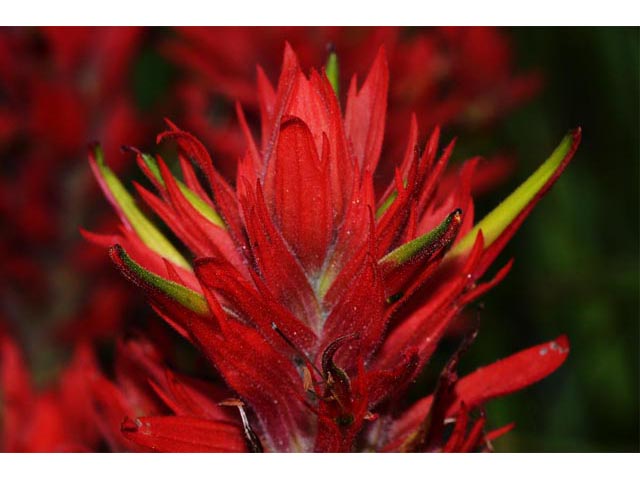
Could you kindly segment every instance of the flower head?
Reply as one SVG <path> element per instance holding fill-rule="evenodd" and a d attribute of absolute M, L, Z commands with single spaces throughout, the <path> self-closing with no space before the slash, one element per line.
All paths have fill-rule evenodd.
<path fill-rule="evenodd" d="M 120 235 L 86 235 L 110 247 L 111 257 L 127 278 L 145 290 L 154 309 L 179 333 L 200 349 L 220 374 L 233 401 L 222 404 L 238 406 L 241 421 L 234 424 L 210 414 L 189 412 L 160 385 L 155 390 L 172 414 L 143 413 L 140 419 L 123 422 L 122 429 L 127 440 L 155 450 L 216 449 L 218 436 L 228 434 L 230 445 L 236 445 L 241 423 L 245 449 L 277 451 L 393 451 L 476 450 L 506 430 L 485 434 L 483 417 L 472 420 L 485 401 L 525 387 L 554 371 L 565 360 L 569 345 L 564 337 L 519 353 L 458 380 L 456 368 L 463 346 L 443 370 L 436 391 L 405 410 L 402 394 L 425 367 L 450 324 L 463 308 L 502 280 L 511 266 L 511 261 L 487 282 L 481 279 L 507 241 L 566 166 L 580 141 L 579 130 L 567 136 L 540 169 L 490 214 L 474 226 L 471 183 L 478 158 L 465 162 L 455 183 L 440 183 L 455 142 L 439 149 L 439 129 L 433 131 L 423 149 L 418 148 L 418 122 L 412 121 L 404 154 L 386 190 L 376 196 L 373 181 L 383 144 L 389 77 L 384 49 L 380 50 L 363 85 L 351 81 L 344 112 L 325 72 L 303 73 L 294 52 L 287 45 L 279 81 L 275 89 L 263 75 L 258 78 L 259 105 L 262 119 L 261 144 L 255 142 L 239 104 L 236 111 L 249 148 L 238 166 L 234 188 L 217 172 L 207 151 L 197 139 L 170 122 L 158 140 L 177 143 L 183 180 L 176 179 L 163 159 L 136 151 L 138 163 L 159 194 L 135 184 L 140 196 L 191 253 L 179 249 L 152 223 L 106 164 L 98 147 L 91 151 L 91 165 L 105 193 L 120 215 L 122 226 Z M 192 162 L 203 172 L 211 193 L 201 185 Z M 452 432 L 444 427 L 450 420 L 456 424 Z"/>

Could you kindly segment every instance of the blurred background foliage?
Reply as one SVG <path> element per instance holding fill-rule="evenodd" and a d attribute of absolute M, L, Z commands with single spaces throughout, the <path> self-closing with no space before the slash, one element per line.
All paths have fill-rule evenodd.
<path fill-rule="evenodd" d="M 478 212 L 486 212 L 546 157 L 565 131 L 578 125 L 583 127 L 583 140 L 573 163 L 525 224 L 502 255 L 503 263 L 512 256 L 517 260 L 507 280 L 486 297 L 480 336 L 467 357 L 468 365 L 489 362 L 498 352 L 503 355 L 562 333 L 568 334 L 572 347 L 568 362 L 556 373 L 526 391 L 492 402 L 488 407 L 489 419 L 497 425 L 515 420 L 518 428 L 495 445 L 499 451 L 639 451 L 639 259 L 639 191 L 640 73 L 639 30 L 619 28 L 520 28 L 510 31 L 516 47 L 516 58 L 523 69 L 539 69 L 546 81 L 540 95 L 505 119 L 493 134 L 490 142 L 513 148 L 518 157 L 518 169 L 509 185 L 481 199 Z"/>

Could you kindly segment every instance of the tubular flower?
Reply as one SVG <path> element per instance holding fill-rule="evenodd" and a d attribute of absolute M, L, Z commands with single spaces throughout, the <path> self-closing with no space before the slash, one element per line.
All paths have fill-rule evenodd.
<path fill-rule="evenodd" d="M 244 437 L 243 449 L 254 451 L 469 451 L 481 449 L 512 426 L 485 433 L 482 406 L 488 400 L 523 388 L 553 372 L 567 357 L 568 343 L 565 337 L 523 351 L 458 379 L 456 368 L 464 344 L 443 370 L 435 393 L 406 408 L 402 395 L 425 367 L 453 319 L 468 305 L 503 279 L 511 267 L 511 261 L 486 282 L 480 279 L 534 206 L 567 166 L 581 138 L 579 129 L 568 135 L 539 170 L 483 220 L 474 225 L 471 183 L 478 158 L 464 163 L 456 182 L 439 182 L 453 150 L 453 141 L 440 151 L 438 128 L 432 132 L 421 154 L 417 145 L 418 125 L 412 121 L 404 156 L 385 192 L 376 198 L 372 182 L 382 147 L 387 104 L 388 72 L 384 50 L 380 50 L 363 85 L 351 82 L 343 112 L 326 72 L 302 73 L 295 53 L 286 46 L 281 76 L 275 89 L 264 76 L 258 78 L 262 144 L 255 143 L 240 106 L 236 110 L 249 147 L 238 165 L 235 189 L 217 172 L 207 151 L 197 139 L 170 122 L 158 140 L 176 142 L 183 180 L 176 179 L 162 158 L 135 151 L 139 165 L 158 193 L 136 184 L 140 196 L 190 252 L 177 247 L 150 220 L 106 164 L 99 148 L 93 148 L 89 159 L 102 188 L 122 219 L 121 233 L 114 235 L 85 234 L 92 240 L 110 246 L 111 257 L 124 276 L 145 291 L 153 308 L 164 320 L 202 352 L 219 373 L 234 399 L 223 404 L 238 406 Z M 121 424 L 126 440 L 153 450 L 220 450 L 220 435 L 229 434 L 228 450 L 237 445 L 238 423 L 180 408 L 173 400 L 170 414 L 145 413 Z M 203 172 L 211 192 L 202 187 L 192 163 Z"/>

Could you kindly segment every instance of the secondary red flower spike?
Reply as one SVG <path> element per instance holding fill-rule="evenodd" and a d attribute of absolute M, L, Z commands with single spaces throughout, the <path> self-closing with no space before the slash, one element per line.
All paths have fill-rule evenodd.
<path fill-rule="evenodd" d="M 384 194 L 376 199 L 372 182 L 384 137 L 388 76 L 385 52 L 381 49 L 361 88 L 352 80 L 344 112 L 324 71 L 304 75 L 292 49 L 286 46 L 281 76 L 275 89 L 261 76 L 259 94 L 263 137 L 259 145 L 252 137 L 239 106 L 238 111 L 249 149 L 239 164 L 235 188 L 222 179 L 200 141 L 170 122 L 158 140 L 176 142 L 184 180 L 175 179 L 162 158 L 137 153 L 140 166 L 158 192 L 135 185 L 142 198 L 183 244 L 176 247 L 145 215 L 96 150 L 90 155 L 95 175 L 123 221 L 120 235 L 91 237 L 110 247 L 111 257 L 126 277 L 145 291 L 153 307 L 173 328 L 203 352 L 237 400 L 221 404 L 242 406 L 233 421 L 207 418 L 201 399 L 190 399 L 188 414 L 173 400 L 166 416 L 138 409 L 140 418 L 129 418 L 121 424 L 126 441 L 157 451 L 213 450 L 318 451 L 484 451 L 489 441 L 511 427 L 487 433 L 481 407 L 489 399 L 521 389 L 553 372 L 567 357 L 569 346 L 565 337 L 518 353 L 457 380 L 457 353 L 442 373 L 437 392 L 403 411 L 402 394 L 424 368 L 453 319 L 471 302 L 506 277 L 511 261 L 486 283 L 480 279 L 539 199 L 550 188 L 571 159 L 580 141 L 580 130 L 570 133 L 534 175 L 474 227 L 471 183 L 477 158 L 464 164 L 455 184 L 439 182 L 453 148 L 453 142 L 439 153 L 439 129 L 432 133 L 421 155 L 416 144 L 417 125 L 410 130 L 406 154 Z M 201 169 L 211 191 L 202 186 L 191 164 Z M 155 391 L 167 403 L 166 387 L 159 386 Z M 455 422 L 452 432 L 443 425 Z"/>

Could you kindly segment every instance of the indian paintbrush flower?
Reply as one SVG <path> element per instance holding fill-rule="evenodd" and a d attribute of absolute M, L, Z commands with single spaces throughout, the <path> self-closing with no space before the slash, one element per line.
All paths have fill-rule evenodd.
<path fill-rule="evenodd" d="M 470 333 L 441 373 L 436 391 L 407 408 L 402 395 L 425 367 L 452 322 L 464 308 L 501 281 L 512 266 L 511 260 L 486 282 L 483 275 L 541 197 L 547 192 L 571 159 L 581 138 L 579 129 L 570 133 L 537 171 L 485 218 L 474 224 L 471 184 L 479 158 L 464 163 L 454 184 L 440 182 L 455 145 L 453 141 L 440 150 L 440 130 L 435 128 L 420 152 L 417 121 L 411 121 L 405 153 L 385 191 L 376 196 L 373 181 L 383 145 L 389 76 L 384 49 L 380 50 L 362 87 L 351 81 L 343 110 L 325 71 L 304 75 L 292 48 L 286 47 L 280 80 L 275 89 L 263 75 L 258 77 L 258 94 L 262 125 L 260 146 L 255 141 L 239 104 L 236 113 L 247 143 L 247 152 L 238 164 L 235 187 L 224 181 L 200 141 L 171 122 L 157 140 L 176 142 L 183 180 L 176 179 L 163 159 L 134 150 L 140 167 L 158 193 L 136 183 L 137 192 L 187 249 L 176 247 L 145 213 L 106 164 L 100 147 L 92 147 L 90 159 L 95 176 L 123 222 L 119 235 L 86 235 L 109 248 L 111 258 L 126 277 L 146 292 L 156 313 L 204 354 L 226 383 L 217 402 L 170 369 L 162 376 L 159 360 L 138 360 L 153 385 L 152 393 L 165 409 L 127 407 L 135 398 L 122 393 L 131 388 L 148 388 L 143 379 L 134 387 L 124 380 L 98 388 L 133 412 L 122 424 L 123 440 L 140 448 L 163 451 L 474 451 L 512 426 L 485 433 L 484 402 L 523 388 L 553 372 L 569 354 L 565 336 L 523 351 L 458 379 L 456 363 L 476 333 Z M 211 190 L 204 189 L 192 164 L 201 170 Z"/>

